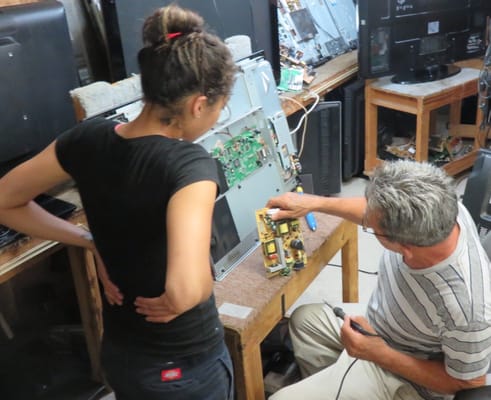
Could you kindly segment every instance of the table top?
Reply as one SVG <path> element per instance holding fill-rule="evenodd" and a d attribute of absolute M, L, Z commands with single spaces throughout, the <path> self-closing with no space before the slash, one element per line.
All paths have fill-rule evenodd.
<path fill-rule="evenodd" d="M 371 88 L 404 96 L 413 97 L 426 97 L 436 95 L 448 91 L 454 90 L 460 86 L 478 79 L 480 71 L 479 69 L 471 68 L 462 68 L 458 74 L 447 78 L 435 81 L 415 84 L 399 84 L 391 82 L 392 75 L 373 80 L 370 84 Z"/>
<path fill-rule="evenodd" d="M 234 330 L 241 331 L 253 322 L 259 312 L 276 297 L 297 274 L 301 274 L 302 270 L 293 272 L 288 276 L 281 276 L 267 277 L 263 262 L 262 250 L 259 246 L 225 277 L 223 281 L 215 282 L 214 292 L 215 292 L 217 306 L 220 310 L 226 302 L 235 313 L 226 314 L 220 313 L 220 318 L 226 327 L 233 327 Z M 307 265 L 305 269 L 309 268 L 309 256 L 322 245 L 344 220 L 340 218 L 322 213 L 314 213 L 318 227 L 315 232 L 310 231 L 302 217 L 300 221 L 304 240 L 304 244 L 307 254 Z"/>
<path fill-rule="evenodd" d="M 313 92 L 320 96 L 324 95 L 357 75 L 358 67 L 357 51 L 355 50 L 350 52 L 340 55 L 320 66 L 315 69 L 316 76 L 310 85 L 306 86 L 301 92 L 294 92 L 280 93 L 282 100 L 282 107 L 286 115 L 288 116 L 301 109 L 301 106 L 295 103 L 295 100 L 305 106 L 313 102 L 315 98 L 310 92 Z M 294 99 L 290 102 L 287 98 Z"/>
<path fill-rule="evenodd" d="M 55 251 L 64 246 L 58 242 L 35 238 L 26 236 L 0 250 L 0 283 L 7 281 L 34 263 L 50 255 Z M 85 215 L 81 209 L 73 213 L 68 220 L 73 223 L 78 224 L 78 223 L 85 224 L 86 220 Z"/>
<path fill-rule="evenodd" d="M 31 263 L 48 256 L 63 246 L 57 242 L 25 236 L 17 241 L 0 249 L 0 283 L 7 281 L 31 265 Z M 85 213 L 82 211 L 80 198 L 78 192 L 71 182 L 54 189 L 50 194 L 76 205 L 76 211 L 67 219 L 71 222 L 76 224 L 80 223 L 85 224 L 86 220 Z"/>

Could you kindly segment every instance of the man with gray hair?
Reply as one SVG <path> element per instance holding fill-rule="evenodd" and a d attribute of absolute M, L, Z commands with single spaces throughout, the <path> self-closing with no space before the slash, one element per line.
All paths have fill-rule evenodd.
<path fill-rule="evenodd" d="M 460 390 L 484 385 L 491 355 L 491 268 L 489 260 L 480 242 L 476 227 L 469 213 L 458 200 L 453 181 L 443 170 L 430 164 L 410 161 L 397 161 L 382 163 L 374 172 L 365 190 L 365 198 L 339 198 L 289 193 L 270 199 L 266 206 L 279 209 L 273 219 L 297 218 L 314 211 L 332 214 L 362 225 L 364 231 L 374 234 L 385 249 L 380 262 L 377 285 L 369 301 L 366 316 L 346 316 L 342 324 L 330 308 L 322 304 L 309 304 L 298 307 L 290 318 L 290 332 L 295 356 L 304 379 L 275 393 L 269 400 L 325 400 L 348 399 L 379 400 L 449 400 Z"/>

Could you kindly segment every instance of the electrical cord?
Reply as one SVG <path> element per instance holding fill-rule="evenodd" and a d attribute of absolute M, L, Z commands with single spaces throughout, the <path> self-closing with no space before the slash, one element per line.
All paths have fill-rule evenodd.
<path fill-rule="evenodd" d="M 348 373 L 352 367 L 358 360 L 359 359 L 354 359 L 350 364 L 344 373 L 339 386 L 338 391 L 336 395 L 335 400 L 338 400 L 341 393 L 342 388 L 344 383 L 344 381 Z"/>
<path fill-rule="evenodd" d="M 309 94 L 314 97 L 314 101 L 308 110 L 302 103 L 297 100 L 293 98 L 285 96 L 278 96 L 282 99 L 288 100 L 296 104 L 303 109 L 304 113 L 300 119 L 296 127 L 291 132 L 290 130 L 290 135 L 294 135 L 299 130 L 303 122 L 303 128 L 301 137 L 300 144 L 297 156 L 300 158 L 303 152 L 307 127 L 308 116 L 314 109 L 320 101 L 320 97 L 317 93 L 310 91 Z"/>
<path fill-rule="evenodd" d="M 296 127 L 289 133 L 292 134 L 292 135 L 296 133 L 300 128 L 304 119 L 308 116 L 307 115 L 311 113 L 318 104 L 320 101 L 320 96 L 316 93 L 312 91 L 310 91 L 307 93 L 315 99 L 311 106 L 310 106 L 308 110 L 304 105 L 297 100 L 291 97 L 285 96 L 280 95 L 279 97 L 286 100 L 290 101 L 296 104 L 304 110 L 304 114 L 300 119 Z"/>
<path fill-rule="evenodd" d="M 360 269 L 358 269 L 358 272 L 370 275 L 378 275 L 378 271 L 371 271 Z M 329 263 L 325 265 L 341 268 L 342 268 L 342 265 Z"/>
<path fill-rule="evenodd" d="M 88 399 L 89 400 L 95 400 L 99 397 L 98 396 L 107 388 L 103 385 L 97 389 Z"/>

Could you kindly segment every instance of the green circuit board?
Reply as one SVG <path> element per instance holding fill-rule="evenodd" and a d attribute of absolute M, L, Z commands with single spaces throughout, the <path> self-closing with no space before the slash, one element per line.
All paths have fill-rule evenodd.
<path fill-rule="evenodd" d="M 220 161 L 229 187 L 232 187 L 241 182 L 248 176 L 261 167 L 267 159 L 268 154 L 266 146 L 259 130 L 253 129 L 243 131 L 241 134 L 233 137 L 225 143 L 218 142 L 212 151 L 212 156 Z"/>

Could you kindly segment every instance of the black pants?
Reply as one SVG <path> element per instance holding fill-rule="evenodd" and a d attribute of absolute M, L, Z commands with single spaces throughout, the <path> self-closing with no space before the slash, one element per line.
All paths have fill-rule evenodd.
<path fill-rule="evenodd" d="M 223 342 L 203 354 L 183 359 L 166 359 L 153 355 L 145 354 L 137 349 L 118 346 L 104 338 L 102 349 L 102 363 L 108 383 L 113 390 L 117 400 L 233 400 L 234 395 L 232 362 L 228 350 Z"/>

